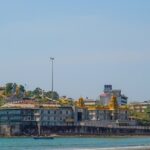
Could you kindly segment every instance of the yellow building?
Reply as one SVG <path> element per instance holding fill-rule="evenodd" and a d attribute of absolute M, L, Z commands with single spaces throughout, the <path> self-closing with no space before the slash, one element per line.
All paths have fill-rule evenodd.
<path fill-rule="evenodd" d="M 128 108 L 125 106 L 118 106 L 116 97 L 114 96 L 112 96 L 110 101 L 108 105 L 109 106 L 93 105 L 86 105 L 84 104 L 84 100 L 85 99 L 81 98 L 75 103 L 76 107 L 80 108 L 81 109 L 86 109 L 87 111 L 87 120 L 104 121 L 104 120 L 111 121 L 122 120 L 123 121 L 128 120 Z"/>

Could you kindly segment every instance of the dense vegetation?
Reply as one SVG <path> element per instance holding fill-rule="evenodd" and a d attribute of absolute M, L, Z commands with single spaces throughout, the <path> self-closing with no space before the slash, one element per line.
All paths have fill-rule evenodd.
<path fill-rule="evenodd" d="M 138 112 L 134 111 L 130 112 L 130 116 L 134 117 L 138 122 L 139 125 L 146 126 L 150 126 L 150 106 L 146 108 L 144 112 Z"/>
<path fill-rule="evenodd" d="M 26 90 L 24 86 L 23 85 L 19 85 L 15 83 L 7 83 L 4 87 L 0 87 L 0 106 L 4 104 L 8 98 L 13 99 L 14 97 L 19 99 L 26 98 L 36 99 L 40 102 L 43 103 L 41 102 L 46 102 L 50 100 L 58 100 L 59 98 L 59 96 L 57 92 L 55 90 L 54 92 L 50 91 L 45 91 L 42 89 L 38 87 L 33 90 L 34 91 L 30 90 L 31 91 Z"/>

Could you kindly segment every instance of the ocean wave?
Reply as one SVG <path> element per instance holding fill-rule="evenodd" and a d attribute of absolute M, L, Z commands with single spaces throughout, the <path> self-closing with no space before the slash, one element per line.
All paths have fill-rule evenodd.
<path fill-rule="evenodd" d="M 69 148 L 65 150 L 150 150 L 150 146 L 132 146 L 128 147 L 118 147 L 104 148 L 70 148 L 72 149 Z M 60 150 L 62 150 L 61 148 Z"/>
<path fill-rule="evenodd" d="M 64 148 L 62 148 L 58 147 L 60 148 L 56 148 L 50 147 L 52 148 L 46 147 L 37 147 L 36 150 L 146 150 L 150 150 L 150 146 L 127 146 L 125 147 L 113 147 L 109 148 L 111 147 L 99 148 L 93 148 L 95 147 L 91 148 L 69 148 L 71 147 L 67 148 L 62 147 Z M 12 150 L 27 150 L 25 149 L 31 150 L 35 150 L 33 147 L 12 147 Z M 1 147 L 0 150 L 4 149 L 7 150 L 8 147 Z"/>

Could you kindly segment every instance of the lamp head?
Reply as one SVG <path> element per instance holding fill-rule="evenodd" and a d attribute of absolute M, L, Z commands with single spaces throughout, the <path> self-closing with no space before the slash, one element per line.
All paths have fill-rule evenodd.
<path fill-rule="evenodd" d="M 54 58 L 50 57 L 50 60 L 54 60 Z"/>

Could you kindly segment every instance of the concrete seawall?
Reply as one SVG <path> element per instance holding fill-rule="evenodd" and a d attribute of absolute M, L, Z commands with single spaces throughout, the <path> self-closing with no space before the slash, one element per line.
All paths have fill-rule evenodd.
<path fill-rule="evenodd" d="M 47 136 L 52 134 L 65 135 L 97 135 L 112 136 L 117 135 L 115 136 L 136 135 L 150 135 L 150 129 L 145 127 L 129 127 L 131 128 L 127 127 L 99 127 L 89 126 L 74 125 L 70 126 L 41 126 L 40 129 L 40 133 L 41 135 L 45 135 Z M 25 136 L 38 135 L 39 131 L 38 127 L 36 126 L 25 126 L 21 125 L 13 126 L 8 126 L 10 125 L 4 126 L 5 125 L 1 126 L 0 127 L 0 135 L 9 136 Z"/>

